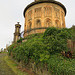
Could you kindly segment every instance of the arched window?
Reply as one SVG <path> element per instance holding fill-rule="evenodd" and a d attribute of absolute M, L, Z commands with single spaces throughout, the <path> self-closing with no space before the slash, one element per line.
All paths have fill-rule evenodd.
<path fill-rule="evenodd" d="M 45 27 L 51 27 L 52 26 L 52 22 L 48 17 L 45 21 Z"/>
<path fill-rule="evenodd" d="M 56 27 L 59 28 L 59 21 L 57 19 L 55 22 Z"/>
<path fill-rule="evenodd" d="M 29 24 L 29 30 L 31 30 L 32 23 L 30 21 Z"/>
<path fill-rule="evenodd" d="M 31 30 L 32 23 L 30 22 L 29 21 L 27 28 L 27 30 Z"/>
<path fill-rule="evenodd" d="M 39 27 L 41 27 L 41 21 L 38 19 L 36 22 L 36 26 Z"/>

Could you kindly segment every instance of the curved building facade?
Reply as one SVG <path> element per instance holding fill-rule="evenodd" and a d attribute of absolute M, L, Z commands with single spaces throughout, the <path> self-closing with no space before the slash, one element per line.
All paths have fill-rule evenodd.
<path fill-rule="evenodd" d="M 24 29 L 25 33 L 24 31 L 24 37 L 28 35 L 38 33 L 42 33 L 49 27 L 66 28 L 64 27 L 66 27 L 65 22 L 66 9 L 64 5 L 59 2 L 58 2 L 54 0 L 34 0 L 36 1 L 32 3 L 27 6 L 24 11 L 25 23 Z"/>

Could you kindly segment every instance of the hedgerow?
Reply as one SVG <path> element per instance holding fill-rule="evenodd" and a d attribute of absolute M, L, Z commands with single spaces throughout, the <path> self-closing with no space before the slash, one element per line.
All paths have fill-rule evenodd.
<path fill-rule="evenodd" d="M 71 34 L 72 34 L 70 29 L 65 28 L 61 29 L 54 28 L 52 27 L 53 28 L 48 28 L 45 32 L 44 34 L 34 34 L 24 38 L 24 39 L 28 39 L 27 40 L 26 42 L 22 42 L 21 44 L 15 43 L 17 44 L 13 44 L 8 48 L 9 54 L 10 56 L 12 53 L 12 57 L 19 62 L 22 61 L 24 64 L 25 62 L 25 65 L 29 63 L 30 62 L 35 62 L 36 65 L 40 64 L 39 63 L 43 64 L 47 64 L 48 69 L 52 74 L 53 75 L 72 75 L 70 74 L 74 75 L 75 71 L 75 59 L 68 59 L 61 56 L 60 52 L 64 50 L 64 51 L 68 51 L 69 49 L 67 47 L 67 39 L 71 39 L 72 38 Z"/>

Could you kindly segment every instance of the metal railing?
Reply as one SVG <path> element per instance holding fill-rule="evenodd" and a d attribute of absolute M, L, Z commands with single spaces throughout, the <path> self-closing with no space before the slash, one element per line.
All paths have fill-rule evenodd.
<path fill-rule="evenodd" d="M 27 33 L 28 33 L 34 30 L 34 31 L 37 30 L 42 29 L 46 29 L 50 27 L 38 27 L 40 28 L 35 28 L 27 30 L 28 31 L 23 31 L 20 33 L 20 37 L 23 38 L 24 38 L 24 34 Z"/>

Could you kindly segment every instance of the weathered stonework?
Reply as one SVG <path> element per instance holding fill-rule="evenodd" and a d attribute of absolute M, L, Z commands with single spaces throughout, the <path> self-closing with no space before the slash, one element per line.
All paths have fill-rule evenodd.
<path fill-rule="evenodd" d="M 14 39 L 13 43 L 17 42 L 20 38 L 20 30 L 21 26 L 18 21 L 18 24 L 15 25 L 15 28 Z"/>
<path fill-rule="evenodd" d="M 24 37 L 31 34 L 39 33 L 43 33 L 44 32 L 46 28 L 50 27 L 65 28 L 66 27 L 65 22 L 66 9 L 65 8 L 62 4 L 58 2 L 53 0 L 54 1 L 37 1 L 32 3 L 25 8 L 24 13 L 25 18 L 25 22 L 24 31 L 25 29 Z"/>

